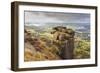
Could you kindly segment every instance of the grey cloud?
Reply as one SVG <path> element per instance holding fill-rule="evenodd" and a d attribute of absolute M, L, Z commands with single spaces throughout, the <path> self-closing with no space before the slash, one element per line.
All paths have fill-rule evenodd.
<path fill-rule="evenodd" d="M 90 14 L 76 13 L 60 13 L 56 12 L 58 13 L 52 12 L 39 12 L 29 11 L 25 11 L 25 23 L 32 23 L 30 24 L 38 23 L 42 23 L 40 24 L 45 23 L 90 23 Z"/>

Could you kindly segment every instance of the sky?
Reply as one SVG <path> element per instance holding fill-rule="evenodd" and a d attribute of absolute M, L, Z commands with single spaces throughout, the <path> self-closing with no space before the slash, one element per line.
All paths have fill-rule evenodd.
<path fill-rule="evenodd" d="M 26 11 L 24 12 L 25 16 L 24 14 L 25 18 L 25 24 L 35 24 L 33 25 L 38 24 L 39 25 L 40 24 L 45 25 L 43 24 L 50 23 L 60 23 L 58 24 L 63 23 L 90 23 L 90 14 L 87 14 L 83 13 L 85 14 L 81 13 L 66 13 L 52 12 L 45 12 L 31 11 Z"/>

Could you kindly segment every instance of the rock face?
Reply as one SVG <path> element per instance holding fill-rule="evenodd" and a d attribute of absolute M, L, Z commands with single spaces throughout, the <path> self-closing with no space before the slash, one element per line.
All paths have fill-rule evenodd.
<path fill-rule="evenodd" d="M 24 40 L 25 48 L 24 52 L 25 50 L 24 55 L 24 61 L 41 61 L 50 60 L 54 60 L 69 59 L 73 59 L 74 42 L 74 31 L 71 29 L 66 28 L 66 27 L 59 26 L 57 27 L 52 28 L 52 33 L 51 31 L 48 33 L 49 35 L 46 34 L 44 37 L 44 34 L 48 32 L 41 33 L 38 32 L 38 36 L 37 34 L 37 30 L 36 32 L 33 28 L 32 30 L 34 30 L 34 32 L 28 31 L 30 30 L 29 28 L 24 30 L 24 38 L 25 36 Z M 50 40 L 50 36 L 51 34 L 52 38 Z"/>
<path fill-rule="evenodd" d="M 59 42 L 60 50 L 61 50 L 60 55 L 61 58 L 64 59 L 73 59 L 73 55 L 74 45 L 74 31 L 72 29 L 68 29 L 65 27 L 59 26 L 52 29 L 55 30 L 51 33 L 54 35 L 54 41 L 56 41 L 56 43 Z"/>

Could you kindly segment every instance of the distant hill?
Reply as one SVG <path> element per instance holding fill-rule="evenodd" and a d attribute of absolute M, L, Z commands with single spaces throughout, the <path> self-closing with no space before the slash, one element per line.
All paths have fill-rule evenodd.
<path fill-rule="evenodd" d="M 84 39 L 88 39 L 89 41 L 90 37 L 90 24 L 88 23 L 61 23 L 63 24 L 55 23 L 48 23 L 44 24 L 27 24 L 26 23 L 25 28 L 33 29 L 37 32 L 43 32 L 47 31 L 45 32 L 52 31 L 49 29 L 57 26 L 64 26 L 64 27 L 73 29 L 75 32 L 77 37 L 80 37 Z M 82 34 L 81 36 L 79 35 Z M 37 25 L 38 25 L 38 26 L 37 27 Z M 40 26 L 39 27 L 39 25 L 40 25 Z"/>
<path fill-rule="evenodd" d="M 34 29 L 44 30 L 46 28 L 56 27 L 56 26 L 64 26 L 64 27 L 69 27 L 75 29 L 76 31 L 81 31 L 82 33 L 83 31 L 89 32 L 90 29 L 90 24 L 89 23 L 46 23 L 46 24 L 39 24 L 39 25 L 37 24 L 37 25 L 36 24 L 25 24 L 26 26 L 28 26 Z M 38 25 L 38 26 L 37 26 Z"/>

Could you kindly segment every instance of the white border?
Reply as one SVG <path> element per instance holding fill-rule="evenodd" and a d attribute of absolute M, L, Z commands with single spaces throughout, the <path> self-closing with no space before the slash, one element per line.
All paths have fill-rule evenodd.
<path fill-rule="evenodd" d="M 19 64 L 19 68 L 29 68 L 42 67 L 57 66 L 72 65 L 76 65 L 91 64 L 95 64 L 95 10 L 91 9 L 86 9 L 72 8 L 67 8 L 53 7 L 47 7 L 41 6 L 43 7 L 39 6 L 28 6 L 20 5 L 19 8 L 19 43 L 18 41 L 19 45 L 19 52 L 18 57 L 19 55 L 19 62 L 18 60 Z M 73 13 L 71 12 L 76 13 L 90 13 L 91 17 L 91 22 L 90 20 L 91 24 L 91 58 L 89 59 L 80 59 L 66 60 L 51 61 L 42 61 L 28 62 L 24 62 L 24 38 L 23 40 L 24 36 L 24 10 L 37 11 L 42 11 L 57 12 L 69 12 Z"/>

